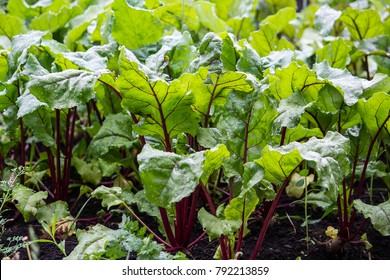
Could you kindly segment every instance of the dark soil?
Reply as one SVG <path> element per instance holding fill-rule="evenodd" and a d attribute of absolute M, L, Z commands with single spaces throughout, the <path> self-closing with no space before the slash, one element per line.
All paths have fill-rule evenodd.
<path fill-rule="evenodd" d="M 381 236 L 372 226 L 368 220 L 362 233 L 367 233 L 368 241 L 374 246 L 368 251 L 363 243 L 349 243 L 344 245 L 342 251 L 337 254 L 328 252 L 324 244 L 327 239 L 325 231 L 328 226 L 337 227 L 337 218 L 334 214 L 328 216 L 320 222 L 309 226 L 309 242 L 306 242 L 306 228 L 301 226 L 304 215 L 303 205 L 289 203 L 292 201 L 286 200 L 280 203 L 284 205 L 278 208 L 274 221 L 268 230 L 262 247 L 257 259 L 272 260 L 291 260 L 295 259 L 318 260 L 338 259 L 353 260 L 366 260 L 370 259 L 381 260 L 390 260 L 390 237 Z M 102 209 L 100 201 L 91 200 L 80 216 L 81 222 L 77 224 L 77 228 L 85 228 L 98 222 L 115 229 L 121 218 L 114 216 L 107 221 L 103 219 L 87 220 L 97 216 L 96 213 Z M 1 239 L 2 244 L 6 243 L 7 237 L 18 236 L 28 236 L 28 227 L 32 228 L 38 237 L 42 237 L 41 226 L 36 222 L 25 223 L 20 215 L 17 220 L 9 224 L 5 233 Z M 206 235 L 202 240 L 190 249 L 187 254 L 190 259 L 211 260 L 218 245 L 217 239 L 210 243 Z M 250 232 L 244 239 L 241 259 L 248 259 L 256 243 L 262 224 L 261 219 L 253 218 L 249 223 Z M 48 243 L 39 243 L 39 259 L 44 260 L 62 259 L 63 255 L 55 245 Z M 69 254 L 77 244 L 77 239 L 74 235 L 66 239 L 66 250 Z M 322 216 L 322 211 L 311 206 L 309 214 L 313 220 Z M 25 249 L 20 249 L 20 259 L 29 259 Z M 194 234 L 194 238 L 202 233 L 202 229 L 198 226 Z M 145 217 L 146 223 L 150 221 L 150 217 Z M 362 217 L 358 223 L 362 221 Z"/>

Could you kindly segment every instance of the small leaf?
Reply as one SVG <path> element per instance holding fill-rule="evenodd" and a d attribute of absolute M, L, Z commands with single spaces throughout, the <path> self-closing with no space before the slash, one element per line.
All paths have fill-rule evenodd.
<path fill-rule="evenodd" d="M 325 232 L 326 236 L 327 236 L 333 239 L 337 239 L 338 235 L 338 230 L 332 227 L 333 226 L 328 226 L 326 231 Z"/>
<path fill-rule="evenodd" d="M 37 220 L 41 223 L 45 223 L 49 225 L 51 227 L 53 226 L 54 216 L 56 216 L 56 220 L 59 221 L 70 215 L 67 203 L 63 201 L 58 201 L 51 203 L 42 207 L 38 209 L 36 216 Z"/>
<path fill-rule="evenodd" d="M 37 213 L 39 208 L 45 205 L 44 199 L 46 199 L 49 193 L 43 191 L 35 192 L 29 188 L 19 185 L 14 188 L 12 192 L 13 201 L 17 201 L 16 207 L 22 214 L 26 222 L 29 220 L 30 216 L 35 216 Z"/>
<path fill-rule="evenodd" d="M 203 168 L 204 171 L 202 175 L 201 180 L 204 184 L 206 184 L 209 178 L 212 173 L 213 172 L 219 169 L 223 163 L 224 159 L 229 158 L 230 154 L 225 145 L 221 144 L 219 144 L 219 145 L 211 149 L 205 151 L 204 156 L 205 154 L 205 159 L 204 163 Z"/>
<path fill-rule="evenodd" d="M 201 208 L 198 213 L 198 218 L 200 223 L 209 236 L 209 241 L 213 240 L 220 237 L 221 235 L 228 236 L 233 234 L 240 228 L 242 223 L 241 220 L 222 220 L 216 217 L 209 213 L 203 208 Z"/>
<path fill-rule="evenodd" d="M 125 202 L 123 201 L 122 196 L 122 189 L 119 187 L 114 187 L 116 186 L 109 188 L 104 186 L 100 186 L 93 191 L 91 195 L 94 197 L 102 200 L 102 206 L 104 207 L 111 208 L 112 206 L 116 206 L 121 204 Z"/>

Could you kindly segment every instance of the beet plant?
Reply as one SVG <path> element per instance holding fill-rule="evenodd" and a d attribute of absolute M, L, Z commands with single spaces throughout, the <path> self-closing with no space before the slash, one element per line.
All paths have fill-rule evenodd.
<path fill-rule="evenodd" d="M 81 220 L 70 215 L 84 195 L 99 199 L 106 210 L 124 214 L 118 231 L 98 223 L 88 230 L 76 230 L 79 244 L 66 258 L 71 259 L 129 258 L 131 252 L 137 252 L 139 259 L 171 259 L 184 257 L 179 251 L 191 256 L 191 249 L 203 239 L 219 240 L 214 257 L 220 259 L 258 258 L 269 226 L 285 193 L 296 198 L 295 203 L 304 202 L 307 236 L 310 223 L 319 222 L 308 216 L 308 207 L 323 209 L 323 216 L 338 215 L 339 231 L 329 233 L 338 245 L 362 242 L 367 218 L 382 235 L 389 235 L 389 199 L 377 204 L 363 197 L 367 182 L 371 182 L 371 195 L 377 182 L 389 186 L 389 125 L 390 121 L 389 32 L 388 7 L 379 1 L 356 2 L 321 5 L 314 1 L 298 13 L 296 1 L 72 1 L 28 4 L 11 0 L 0 16 L 3 27 L 0 31 L 0 177 L 6 181 L 12 168 L 24 166 L 26 171 L 12 197 L 15 206 L 26 221 L 35 217 L 49 235 L 51 241 L 66 255 L 65 242 L 58 242 L 56 232 L 57 222 L 69 223 L 67 237 Z M 244 242 L 256 213 L 261 213 L 262 219 L 258 232 L 250 232 L 258 237 L 254 248 L 246 248 Z M 69 196 L 77 196 L 76 201 L 68 208 Z"/>

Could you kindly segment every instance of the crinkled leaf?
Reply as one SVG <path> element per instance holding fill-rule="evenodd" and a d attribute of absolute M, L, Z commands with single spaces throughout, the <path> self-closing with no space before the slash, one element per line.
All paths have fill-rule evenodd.
<path fill-rule="evenodd" d="M 144 186 L 146 197 L 151 203 L 161 207 L 167 208 L 173 203 L 181 201 L 184 197 L 188 197 L 196 188 L 203 173 L 203 164 L 205 157 L 203 152 L 199 152 L 186 156 L 182 156 L 175 154 L 154 149 L 147 143 L 138 157 L 140 176 Z"/>
<path fill-rule="evenodd" d="M 249 191 L 245 192 L 245 194 L 240 194 L 240 196 L 234 198 L 230 201 L 229 205 L 225 207 L 224 214 L 226 220 L 235 221 L 244 219 L 245 223 L 248 219 L 256 207 L 259 202 L 259 199 L 254 189 L 250 189 Z"/>
<path fill-rule="evenodd" d="M 343 13 L 340 18 L 340 19 L 347 27 L 350 33 L 353 40 L 360 40 L 375 37 L 384 33 L 384 28 L 379 14 L 377 11 L 369 9 L 364 11 L 356 9 L 351 8 L 347 8 Z"/>
<path fill-rule="evenodd" d="M 367 99 L 371 97 L 373 95 L 378 92 L 390 92 L 390 78 L 389 76 L 385 74 L 378 73 L 371 79 L 373 80 L 363 80 L 363 84 L 364 92 L 362 96 L 360 97 Z"/>
<path fill-rule="evenodd" d="M 342 13 L 341 11 L 336 10 L 332 8 L 327 5 L 323 5 L 317 11 L 316 10 L 314 23 L 316 27 L 320 32 L 322 36 L 330 35 L 333 29 L 334 23 L 338 20 Z"/>
<path fill-rule="evenodd" d="M 378 205 L 371 205 L 363 203 L 360 199 L 354 200 L 354 206 L 359 212 L 363 213 L 364 217 L 370 219 L 375 229 L 379 231 L 383 236 L 390 236 L 390 200 L 389 200 Z"/>
<path fill-rule="evenodd" d="M 115 43 L 105 45 L 101 46 L 95 46 L 90 48 L 84 52 L 67 52 L 62 54 L 61 57 L 71 62 L 63 62 L 60 64 L 58 60 L 60 60 L 59 58 L 55 59 L 58 61 L 56 63 L 60 65 L 65 69 L 70 68 L 74 68 L 65 65 L 70 63 L 77 67 L 81 69 L 85 69 L 93 71 L 97 71 L 106 69 L 108 60 L 114 55 L 117 48 L 117 44 Z"/>
<path fill-rule="evenodd" d="M 159 19 L 154 15 L 153 11 L 132 7 L 127 4 L 125 0 L 115 0 L 112 6 L 114 13 L 114 20 L 112 34 L 113 38 L 120 44 L 125 46 L 130 49 L 136 49 L 145 45 L 157 42 L 163 36 L 163 25 Z"/>
<path fill-rule="evenodd" d="M 203 208 L 201 208 L 198 213 L 198 219 L 200 223 L 209 236 L 209 241 L 213 240 L 220 237 L 221 235 L 228 236 L 232 235 L 240 228 L 242 223 L 241 220 L 224 220 L 220 219 L 209 213 Z"/>
<path fill-rule="evenodd" d="M 106 251 L 107 244 L 111 241 L 116 239 L 115 231 L 100 224 L 98 224 L 93 227 L 87 231 L 83 230 L 80 230 L 77 232 L 78 244 L 74 250 L 64 259 L 69 260 L 82 260 L 86 259 L 90 255 L 103 255 Z"/>
<path fill-rule="evenodd" d="M 297 91 L 288 97 L 281 100 L 277 109 L 279 116 L 275 119 L 275 123 L 277 127 L 282 127 L 293 128 L 297 126 L 300 121 L 301 116 L 305 113 L 306 109 L 312 106 L 312 103 L 307 102 L 299 91 Z"/>
<path fill-rule="evenodd" d="M 108 153 L 110 148 L 120 148 L 124 147 L 129 148 L 138 140 L 132 135 L 132 120 L 129 114 L 120 113 L 118 114 L 112 114 L 107 116 L 102 126 L 97 134 L 95 135 L 90 144 L 88 150 L 90 157 L 98 157 Z"/>
<path fill-rule="evenodd" d="M 111 208 L 112 206 L 116 206 L 124 203 L 124 201 L 122 197 L 122 189 L 119 187 L 115 187 L 117 186 L 111 187 L 100 186 L 94 190 L 91 195 L 94 197 L 102 200 L 102 206 L 104 207 Z"/>
<path fill-rule="evenodd" d="M 94 97 L 94 87 L 98 78 L 97 74 L 80 70 L 66 70 L 58 73 L 51 73 L 44 76 L 31 76 L 31 78 L 27 85 L 31 93 L 36 96 L 39 100 L 48 104 L 50 108 L 61 109 L 74 107 L 85 103 Z"/>
<path fill-rule="evenodd" d="M 386 125 L 390 123 L 390 95 L 380 92 L 375 94 L 370 98 L 366 101 L 367 100 L 360 99 L 358 103 L 358 110 L 361 117 L 364 123 L 367 128 L 372 139 L 374 139 L 376 133 Z"/>
<path fill-rule="evenodd" d="M 199 144 L 206 148 L 212 148 L 220 144 L 220 139 L 221 141 L 222 134 L 220 130 L 216 128 L 204 128 L 200 127 L 197 134 L 197 139 Z"/>
<path fill-rule="evenodd" d="M 358 77 L 354 76 L 347 70 L 342 70 L 330 67 L 326 60 L 318 64 L 315 64 L 314 68 L 316 71 L 317 75 L 321 78 L 331 82 L 334 86 L 339 87 L 342 91 L 344 95 L 344 102 L 349 106 L 356 104 L 363 92 L 363 88 L 362 81 Z"/>
<path fill-rule="evenodd" d="M 17 201 L 16 208 L 22 213 L 23 217 L 26 222 L 29 220 L 30 216 L 35 216 L 39 208 L 45 205 L 44 199 L 48 198 L 48 193 L 41 191 L 35 192 L 31 189 L 18 184 L 12 191 L 12 196 L 14 201 Z"/>

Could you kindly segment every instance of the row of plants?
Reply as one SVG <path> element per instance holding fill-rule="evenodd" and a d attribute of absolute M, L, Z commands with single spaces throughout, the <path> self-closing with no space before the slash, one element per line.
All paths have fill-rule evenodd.
<path fill-rule="evenodd" d="M 207 236 L 209 241 L 218 240 L 215 259 L 237 259 L 241 257 L 245 238 L 249 232 L 248 223 L 255 211 L 264 217 L 251 258 L 256 260 L 280 199 L 286 195 L 303 204 L 307 237 L 310 223 L 317 222 L 308 216 L 308 207 L 320 207 L 325 215 L 338 215 L 339 228 L 328 233 L 330 246 L 336 250 L 345 244 L 362 240 L 367 218 L 384 237 L 390 235 L 390 203 L 387 199 L 379 204 L 360 199 L 367 188 L 371 197 L 378 183 L 387 197 L 389 188 L 390 58 L 390 9 L 387 1 L 314 1 L 298 14 L 295 1 L 234 1 L 123 0 L 33 1 L 10 0 L 0 13 L 0 169 L 2 198 L 1 211 L 14 205 L 26 221 L 37 219 L 49 236 L 47 240 L 23 241 L 27 248 L 38 242 L 53 242 L 68 259 L 113 259 L 129 257 L 135 251 L 139 259 L 184 259 L 186 251 Z M 86 230 L 78 229 L 78 216 L 89 203 L 89 198 L 74 218 L 70 213 L 84 196 L 101 200 L 103 208 L 124 214 L 119 229 L 111 229 L 99 223 Z M 80 244 L 67 256 L 65 251 L 66 237 L 75 232 Z M 70 192 L 79 196 L 74 205 L 68 205 Z M 197 236 L 193 234 L 198 224 L 205 230 Z M 155 221 L 147 224 L 146 215 Z M 357 222 L 359 214 L 365 217 Z"/>

